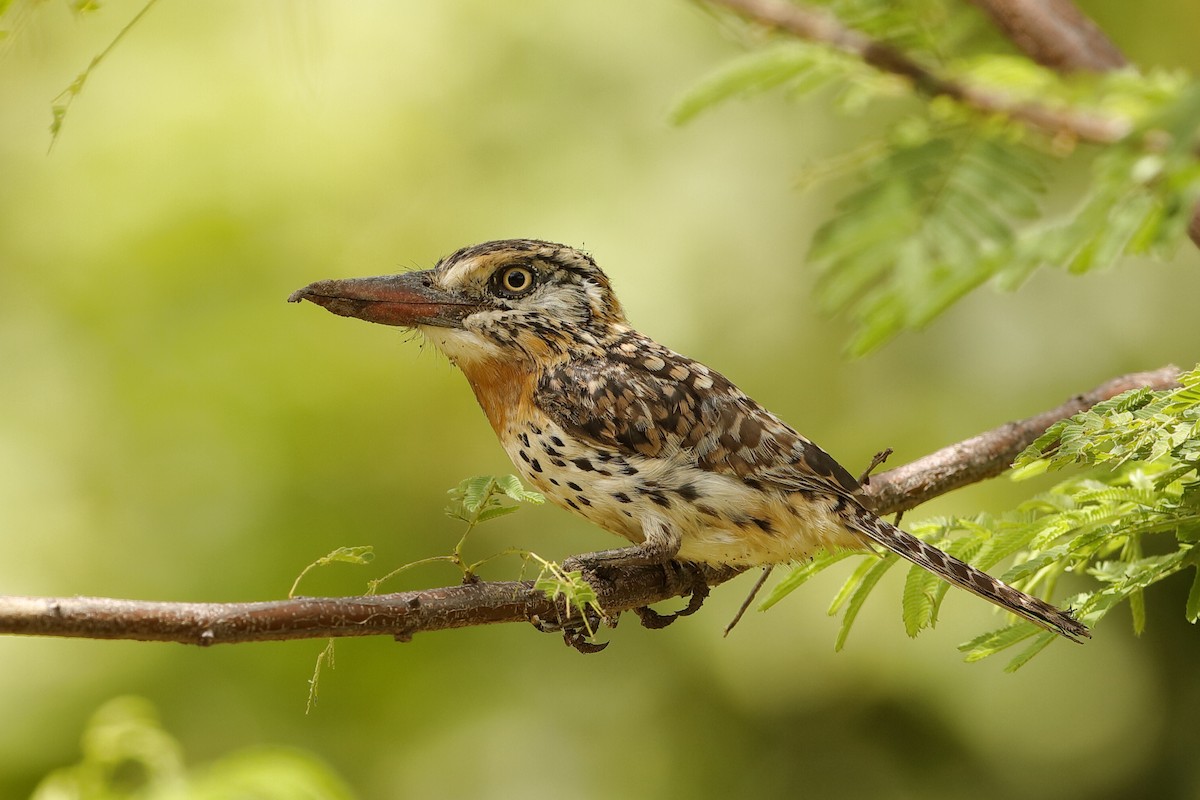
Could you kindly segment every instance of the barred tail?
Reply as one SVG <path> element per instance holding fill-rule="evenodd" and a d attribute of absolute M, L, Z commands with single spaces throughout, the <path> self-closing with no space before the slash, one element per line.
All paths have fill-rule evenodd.
<path fill-rule="evenodd" d="M 1018 590 L 907 533 L 859 506 L 854 509 L 854 519 L 850 527 L 876 543 L 953 584 L 1042 627 L 1077 642 L 1091 636 L 1089 629 L 1074 618 L 1069 611 L 1063 611 L 1048 603 Z"/>

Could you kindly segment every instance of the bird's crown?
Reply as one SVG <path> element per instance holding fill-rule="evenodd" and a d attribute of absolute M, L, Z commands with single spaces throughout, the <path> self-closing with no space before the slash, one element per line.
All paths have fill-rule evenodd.
<path fill-rule="evenodd" d="M 511 312 L 517 319 L 543 317 L 565 321 L 587 328 L 625 322 L 624 311 L 612 291 L 609 279 L 589 255 L 566 245 L 532 239 L 507 239 L 487 242 L 463 248 L 441 260 L 431 272 L 431 277 L 438 288 L 478 303 L 481 311 Z"/>

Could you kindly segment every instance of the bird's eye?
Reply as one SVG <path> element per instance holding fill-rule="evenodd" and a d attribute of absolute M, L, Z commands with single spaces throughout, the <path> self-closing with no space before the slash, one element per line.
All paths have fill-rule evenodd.
<path fill-rule="evenodd" d="M 534 286 L 535 276 L 530 268 L 523 266 L 511 266 L 499 271 L 494 280 L 496 288 L 501 294 L 512 297 L 520 296 L 528 292 Z"/>

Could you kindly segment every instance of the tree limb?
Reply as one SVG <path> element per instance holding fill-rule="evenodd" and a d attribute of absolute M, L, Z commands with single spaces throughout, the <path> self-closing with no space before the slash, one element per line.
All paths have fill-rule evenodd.
<path fill-rule="evenodd" d="M 998 476 L 1009 467 L 1017 455 L 1053 424 L 1128 390 L 1145 387 L 1159 390 L 1178 386 L 1179 368 L 1168 366 L 1157 370 L 1126 375 L 1113 379 L 1090 391 L 1073 397 L 1059 407 L 1022 420 L 1008 423 L 997 428 L 953 445 L 872 478 L 865 490 L 873 510 L 880 515 L 911 509 L 932 498 L 973 483 Z"/>
<path fill-rule="evenodd" d="M 1098 144 L 1111 144 L 1125 137 L 1133 128 L 1127 119 L 1047 106 L 1042 104 L 1016 100 L 1000 92 L 972 85 L 938 74 L 892 46 L 846 26 L 829 11 L 780 0 L 707 0 L 710 4 L 726 7 L 753 21 L 809 41 L 824 44 L 859 59 L 881 71 L 908 78 L 917 90 L 930 96 L 945 96 L 985 113 L 1002 115 L 1024 122 L 1053 136 L 1063 135 Z"/>
<path fill-rule="evenodd" d="M 173 603 L 85 597 L 63 598 L 0 596 L 0 634 L 179 642 L 193 645 L 387 634 L 406 642 L 416 633 L 497 623 L 560 619 L 561 609 L 528 581 L 516 582 L 484 582 L 374 596 L 293 599 L 248 603 Z M 1051 410 L 992 430 L 872 478 L 866 493 L 875 512 L 885 514 L 908 509 L 935 496 L 1003 472 L 1019 452 L 1055 422 L 1126 390 L 1145 386 L 1162 390 L 1177 385 L 1178 369 L 1169 366 L 1155 371 L 1128 375 L 1110 381 Z M 596 576 L 593 582 L 600 604 L 614 621 L 618 613 L 688 594 L 692 584 L 676 571 L 654 567 L 629 567 Z M 713 586 L 740 574 L 738 569 L 705 569 L 705 578 Z"/>
<path fill-rule="evenodd" d="M 1091 19 L 1069 0 L 970 0 L 987 14 L 998 28 L 1023 52 L 1038 63 L 1061 72 L 1084 71 L 1103 72 L 1124 67 L 1128 62 L 1117 47 Z"/>
<path fill-rule="evenodd" d="M 1062 72 L 1082 70 L 1102 72 L 1124 67 L 1128 64 L 1122 53 L 1094 22 L 1083 14 L 1070 0 L 971 0 L 989 15 L 998 28 L 1024 53 L 1039 63 Z M 1188 229 L 1189 238 L 1200 248 L 1200 203 L 1194 208 Z"/>

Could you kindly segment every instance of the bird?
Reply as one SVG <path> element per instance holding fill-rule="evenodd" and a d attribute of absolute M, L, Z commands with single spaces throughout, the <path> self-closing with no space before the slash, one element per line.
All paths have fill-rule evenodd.
<path fill-rule="evenodd" d="M 1078 642 L 1090 636 L 1089 629 L 1068 612 L 1008 585 L 903 530 L 867 509 L 860 481 L 821 448 L 750 397 L 722 374 L 661 344 L 631 326 L 607 276 L 588 253 L 570 246 L 536 239 L 504 239 L 465 247 L 438 261 L 433 268 L 375 277 L 321 280 L 293 292 L 288 302 L 310 301 L 337 315 L 416 330 L 463 372 L 498 439 L 522 477 L 554 503 L 629 541 L 627 545 L 576 557 L 590 568 L 679 563 L 717 567 L 751 568 L 802 561 L 829 550 L 889 551 L 1034 624 Z"/>

